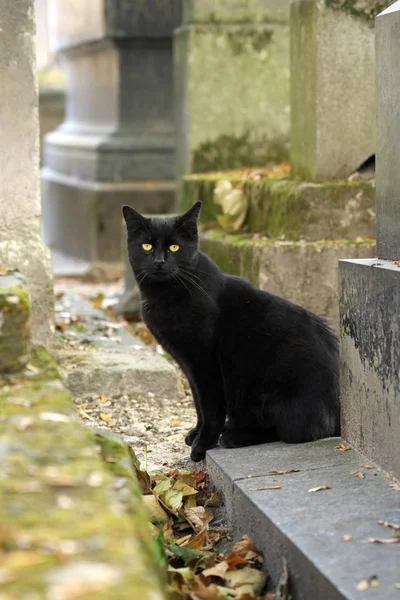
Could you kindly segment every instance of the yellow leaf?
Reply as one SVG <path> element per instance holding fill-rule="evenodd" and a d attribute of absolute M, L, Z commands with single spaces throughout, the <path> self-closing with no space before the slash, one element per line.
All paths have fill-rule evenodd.
<path fill-rule="evenodd" d="M 183 434 L 181 433 L 176 433 L 178 434 L 174 434 L 169 436 L 168 435 L 166 439 L 169 441 L 174 441 L 178 440 L 183 439 Z"/>
<path fill-rule="evenodd" d="M 327 485 L 315 487 L 308 490 L 308 492 L 316 492 L 324 490 L 331 489 L 331 485 L 329 484 L 327 484 Z"/>
<path fill-rule="evenodd" d="M 101 413 L 100 416 L 101 419 L 105 422 L 109 424 L 112 420 L 112 414 L 110 413 Z"/>
<path fill-rule="evenodd" d="M 179 426 L 181 423 L 182 422 L 178 419 L 173 418 L 171 419 L 170 420 L 170 425 L 173 426 Z"/>

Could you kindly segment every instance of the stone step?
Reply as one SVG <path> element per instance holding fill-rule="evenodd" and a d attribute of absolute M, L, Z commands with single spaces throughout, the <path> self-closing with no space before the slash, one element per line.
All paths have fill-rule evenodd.
<path fill-rule="evenodd" d="M 182 190 L 182 208 L 187 209 L 196 201 L 202 201 L 201 223 L 216 221 L 217 215 L 222 212 L 221 206 L 214 201 L 214 189 L 220 181 L 229 181 L 234 188 L 242 190 L 244 202 L 248 206 L 244 223 L 248 231 L 276 238 L 282 236 L 288 240 L 299 240 L 304 238 L 311 242 L 325 239 L 334 240 L 338 239 L 351 240 L 358 238 L 374 238 L 376 231 L 375 198 L 375 181 L 348 181 L 304 182 L 287 179 L 258 179 L 244 181 L 245 170 L 189 175 L 183 179 Z"/>
<path fill-rule="evenodd" d="M 368 458 L 353 449 L 342 451 L 336 448 L 342 441 L 339 437 L 302 445 L 289 445 L 277 443 L 231 450 L 217 448 L 207 453 L 207 466 L 212 482 L 222 493 L 229 525 L 235 540 L 246 534 L 250 534 L 263 553 L 272 584 L 276 586 L 282 571 L 282 558 L 287 559 L 290 576 L 291 593 L 295 600 L 357 600 L 367 598 L 398 599 L 400 580 L 400 544 L 371 543 L 370 539 L 391 539 L 392 530 L 379 525 L 378 520 L 400 524 L 400 489 L 394 479 L 388 479 L 377 467 L 368 469 L 362 465 L 375 466 Z M 362 591 L 358 587 L 362 581 L 373 576 L 378 577 L 379 587 Z M 315 492 L 308 491 L 327 484 L 330 488 Z M 272 471 L 299 471 L 280 475 Z M 358 472 L 365 474 L 363 480 L 357 477 Z M 353 536 L 348 542 L 344 536 Z"/>
<path fill-rule="evenodd" d="M 328 320 L 335 330 L 339 331 L 338 290 L 338 261 L 343 258 L 368 258 L 374 256 L 375 244 L 372 240 L 351 241 L 347 240 L 299 241 L 285 241 L 246 234 L 227 235 L 219 230 L 202 233 L 200 240 L 201 250 L 210 256 L 222 270 L 229 274 L 242 276 L 261 289 L 278 295 L 303 306 Z"/>
<path fill-rule="evenodd" d="M 102 323 L 118 326 L 118 324 L 109 323 L 109 317 L 102 311 L 93 307 L 91 302 L 75 294 L 65 294 L 62 300 L 63 304 L 61 311 L 68 307 L 68 312 L 82 322 L 82 328 L 74 330 L 76 348 L 65 347 L 56 353 L 67 386 L 75 397 L 93 395 L 146 395 L 150 393 L 159 398 L 167 399 L 176 397 L 180 389 L 180 383 L 177 371 L 168 360 L 131 335 L 121 323 L 114 336 L 106 337 L 100 332 L 98 325 Z"/>
<path fill-rule="evenodd" d="M 127 448 L 114 437 L 102 432 L 94 434 L 80 423 L 70 394 L 62 384 L 54 364 L 44 349 L 34 348 L 28 369 L 21 374 L 0 381 L 0 404 L 1 410 L 0 445 L 1 463 L 0 488 L 0 596 L 6 598 L 43 598 L 62 599 L 84 597 L 155 600 L 164 600 L 163 576 L 158 566 L 150 529 L 141 500 L 141 493 L 134 466 Z"/>

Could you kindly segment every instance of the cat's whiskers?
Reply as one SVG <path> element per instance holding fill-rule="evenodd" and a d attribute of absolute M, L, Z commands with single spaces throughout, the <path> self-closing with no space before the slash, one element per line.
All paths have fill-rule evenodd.
<path fill-rule="evenodd" d="M 200 291 L 214 303 L 215 303 L 213 299 L 204 288 L 200 285 L 203 282 L 193 273 L 189 272 L 182 269 L 180 269 L 179 273 L 180 273 L 188 284 L 192 284 L 192 286 Z"/>
<path fill-rule="evenodd" d="M 180 275 L 178 273 L 174 273 L 176 274 L 173 274 L 174 279 L 179 283 L 183 285 L 188 292 L 190 296 L 193 296 L 193 294 L 190 289 L 186 284 L 183 278 L 178 276 Z"/>

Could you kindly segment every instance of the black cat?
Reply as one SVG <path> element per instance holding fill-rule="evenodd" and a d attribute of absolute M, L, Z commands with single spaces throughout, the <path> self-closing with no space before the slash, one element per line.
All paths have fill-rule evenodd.
<path fill-rule="evenodd" d="M 207 450 L 218 444 L 230 448 L 281 440 L 290 443 L 299 443 L 339 435 L 339 367 L 337 338 L 322 319 L 305 309 L 277 296 L 259 290 L 242 278 L 224 274 L 210 258 L 199 251 L 197 221 L 202 203 L 198 202 L 189 210 L 180 216 L 145 218 L 127 205 L 123 209 L 128 231 L 128 249 L 130 262 L 141 292 L 143 317 L 147 326 L 159 342 L 176 360 L 189 380 L 197 413 L 197 426 L 188 433 L 185 442 L 192 446 L 191 457 L 195 462 L 203 459 Z"/>

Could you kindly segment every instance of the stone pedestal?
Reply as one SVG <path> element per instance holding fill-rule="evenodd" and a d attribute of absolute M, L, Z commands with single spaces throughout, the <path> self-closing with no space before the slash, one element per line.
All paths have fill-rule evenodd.
<path fill-rule="evenodd" d="M 32 331 L 34 342 L 44 342 L 52 333 L 52 283 L 50 257 L 41 237 L 41 213 L 39 183 L 39 149 L 38 98 L 36 74 L 35 21 L 34 0 L 0 0 L 0 80 L 1 84 L 0 107 L 0 162 L 1 166 L 0 187 L 0 267 L 16 268 L 27 278 L 32 298 L 33 309 L 32 318 Z"/>
<path fill-rule="evenodd" d="M 398 157 L 400 149 L 398 118 L 400 111 L 400 101 L 397 91 L 400 85 L 400 37 L 400 0 L 378 16 L 376 20 L 378 141 L 377 146 L 377 243 L 378 259 L 359 261 L 340 261 L 340 298 L 342 385 L 341 399 L 343 436 L 351 443 L 364 451 L 384 469 L 400 478 L 400 224 L 400 215 Z"/>
<path fill-rule="evenodd" d="M 184 26 L 174 33 L 174 58 L 177 128 L 177 173 L 179 178 L 188 173 L 248 166 L 266 165 L 270 160 L 282 160 L 288 156 L 289 121 L 289 0 L 219 0 L 215 2 L 208 0 L 184 0 Z"/>
<path fill-rule="evenodd" d="M 375 58 L 373 16 L 379 12 L 377 0 L 367 0 L 359 10 L 345 8 L 352 3 L 333 0 L 294 0 L 291 10 L 291 159 L 293 176 L 306 180 L 343 179 L 347 178 L 375 153 Z"/>
<path fill-rule="evenodd" d="M 46 137 L 42 175 L 44 224 L 45 239 L 56 256 L 77 259 L 85 271 L 98 262 L 108 264 L 121 261 L 121 206 L 126 203 L 133 204 L 138 210 L 150 212 L 168 212 L 174 202 L 174 191 L 171 184 L 174 178 L 174 132 L 172 108 L 172 30 L 180 24 L 180 2 L 173 0 L 161 3 L 155 0 L 132 2 L 100 0 L 86 4 L 76 0 L 55 0 L 51 5 L 52 47 L 59 55 L 67 77 L 66 119 L 60 127 Z"/>

